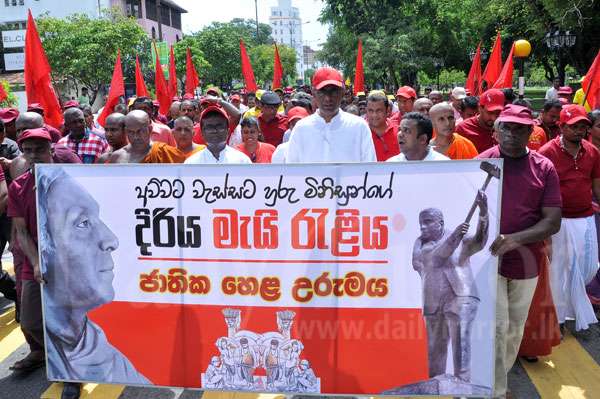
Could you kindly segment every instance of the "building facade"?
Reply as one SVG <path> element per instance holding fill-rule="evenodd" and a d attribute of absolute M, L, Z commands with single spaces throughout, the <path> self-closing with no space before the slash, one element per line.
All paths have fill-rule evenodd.
<path fill-rule="evenodd" d="M 272 36 L 276 43 L 285 45 L 294 48 L 296 52 L 296 69 L 298 77 L 303 78 L 304 68 L 304 59 L 302 35 L 302 22 L 298 8 L 292 6 L 291 0 L 278 0 L 278 6 L 271 8 L 271 12 L 269 18 L 269 22 L 272 29 Z"/>
<path fill-rule="evenodd" d="M 159 33 L 162 33 L 162 39 L 170 45 L 184 37 L 181 28 L 181 14 L 188 12 L 171 0 L 86 0 L 68 1 L 46 0 L 0 0 L 0 29 L 2 37 L 0 64 L 0 73 L 9 73 L 23 71 L 24 57 L 23 51 L 27 16 L 27 10 L 31 9 L 34 18 L 46 13 L 52 17 L 64 18 L 76 13 L 85 14 L 92 18 L 100 16 L 103 9 L 115 7 L 120 8 L 126 15 L 136 17 L 138 22 L 151 38 L 159 40 Z M 159 18 L 161 23 L 159 28 Z"/>

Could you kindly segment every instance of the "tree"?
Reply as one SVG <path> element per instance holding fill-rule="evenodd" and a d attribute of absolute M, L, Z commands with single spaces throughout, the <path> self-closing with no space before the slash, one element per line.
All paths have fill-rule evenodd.
<path fill-rule="evenodd" d="M 205 58 L 197 39 L 191 36 L 187 36 L 175 44 L 174 45 L 174 51 L 177 75 L 180 83 L 180 92 L 185 87 L 186 65 L 187 48 L 190 49 L 195 68 L 201 80 L 205 75 L 206 71 L 212 67 L 210 63 Z"/>
<path fill-rule="evenodd" d="M 259 45 L 254 47 L 249 50 L 249 54 L 257 82 L 259 85 L 272 81 L 274 65 L 274 45 L 270 44 L 271 45 Z M 284 45 L 278 45 L 278 49 L 283 69 L 283 81 L 291 82 L 295 81 L 296 75 L 296 70 L 295 66 L 296 62 L 296 53 L 294 49 Z"/>
<path fill-rule="evenodd" d="M 369 52 L 375 56 L 370 62 L 387 83 L 402 84 L 411 83 L 415 75 L 414 66 L 432 76 L 434 72 L 433 63 L 434 58 L 443 58 L 446 67 L 467 71 L 470 64 L 468 53 L 482 40 L 484 48 L 490 48 L 497 31 L 501 31 L 503 39 L 503 52 L 506 57 L 514 40 L 525 38 L 532 43 L 533 50 L 530 60 L 543 65 L 549 80 L 557 75 L 563 79 L 567 64 L 573 65 L 579 74 L 583 74 L 589 67 L 600 45 L 600 14 L 596 0 L 536 0 L 527 2 L 516 0 L 380 0 L 375 7 L 369 0 L 326 0 L 321 19 L 333 26 L 321 56 L 326 62 L 340 60 L 351 69 L 351 54 L 356 48 L 356 40 L 359 35 L 365 44 L 365 67 L 367 80 L 369 67 L 367 60 Z M 543 41 L 544 36 L 552 27 L 577 33 L 577 44 L 559 58 L 548 49 Z M 388 57 L 397 58 L 390 68 Z M 399 77 L 400 82 L 395 82 L 395 74 Z M 371 42 L 367 49 L 369 38 Z"/>
<path fill-rule="evenodd" d="M 224 88 L 228 87 L 234 79 L 241 79 L 241 70 L 239 44 L 239 40 L 243 39 L 249 50 L 261 42 L 267 41 L 269 43 L 273 42 L 270 38 L 271 30 L 270 26 L 263 24 L 259 24 L 259 41 L 256 40 L 256 25 L 247 20 L 235 19 L 227 23 L 214 22 L 200 31 L 192 35 L 194 39 L 198 41 L 199 47 L 210 64 L 203 75 L 206 81 Z"/>
<path fill-rule="evenodd" d="M 103 13 L 102 17 L 93 19 L 84 14 L 75 14 L 65 19 L 61 19 L 45 16 L 36 21 L 42 42 L 52 68 L 53 82 L 70 81 L 77 86 L 79 82 L 90 90 L 90 103 L 94 102 L 99 91 L 110 82 L 118 48 L 121 50 L 122 63 L 126 80 L 132 81 L 134 74 L 135 56 L 139 55 L 142 61 L 147 65 L 150 60 L 150 41 L 146 33 L 134 19 L 125 17 L 119 10 L 113 9 Z"/>
<path fill-rule="evenodd" d="M 16 107 L 17 103 L 18 103 L 17 99 L 15 95 L 12 91 L 8 82 L 4 80 L 0 80 L 0 85 L 2 85 L 7 95 L 7 97 L 2 101 L 0 101 L 0 108 L 9 108 Z"/>

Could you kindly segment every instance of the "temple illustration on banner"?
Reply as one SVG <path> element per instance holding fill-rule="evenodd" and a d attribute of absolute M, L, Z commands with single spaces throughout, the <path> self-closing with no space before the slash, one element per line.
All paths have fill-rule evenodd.
<path fill-rule="evenodd" d="M 290 310 L 276 311 L 277 331 L 262 333 L 239 329 L 241 324 L 241 310 L 227 308 L 222 311 L 227 329 L 227 336 L 220 337 L 215 344 L 219 353 L 212 357 L 210 363 L 201 375 L 201 387 L 205 389 L 213 389 L 255 391 L 321 393 L 320 378 L 316 377 L 309 361 L 300 357 L 304 347 L 301 341 L 291 338 L 291 330 L 295 313 Z"/>

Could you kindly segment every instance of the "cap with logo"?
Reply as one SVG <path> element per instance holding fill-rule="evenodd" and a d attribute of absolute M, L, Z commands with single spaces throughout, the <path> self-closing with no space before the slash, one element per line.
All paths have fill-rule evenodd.
<path fill-rule="evenodd" d="M 560 113 L 560 124 L 572 125 L 580 121 L 585 121 L 591 124 L 591 122 L 585 109 L 583 106 L 575 104 L 570 104 L 563 107 Z"/>
<path fill-rule="evenodd" d="M 489 89 L 481 95 L 480 100 L 480 105 L 488 111 L 494 112 L 495 111 L 501 111 L 504 109 L 504 105 L 505 97 L 502 91 L 498 89 Z"/>

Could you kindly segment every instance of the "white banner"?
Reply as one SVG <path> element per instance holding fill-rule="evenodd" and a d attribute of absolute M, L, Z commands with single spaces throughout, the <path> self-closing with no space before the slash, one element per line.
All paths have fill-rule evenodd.
<path fill-rule="evenodd" d="M 15 71 L 24 70 L 24 66 L 25 58 L 24 53 L 5 53 L 4 55 L 5 71 Z"/>

